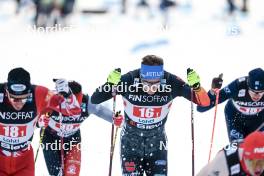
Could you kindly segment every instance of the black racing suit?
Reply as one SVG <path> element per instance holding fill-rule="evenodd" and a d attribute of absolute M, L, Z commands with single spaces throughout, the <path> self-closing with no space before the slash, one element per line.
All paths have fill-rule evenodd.
<path fill-rule="evenodd" d="M 227 128 L 229 138 L 230 142 L 236 140 L 243 139 L 249 134 L 257 129 L 264 121 L 264 96 L 258 102 L 254 102 L 251 98 L 248 92 L 249 89 L 247 85 L 247 77 L 243 77 L 238 79 L 237 79 L 224 88 L 220 90 L 219 97 L 219 103 L 224 103 L 227 99 L 228 101 L 225 107 L 225 117 Z M 207 107 L 203 107 L 197 106 L 197 110 L 200 112 L 204 112 L 210 109 L 215 106 L 215 102 L 216 96 L 209 91 L 208 94 L 211 100 L 211 104 Z"/>
<path fill-rule="evenodd" d="M 124 108 L 125 122 L 121 134 L 121 159 L 123 176 L 143 176 L 145 172 L 147 176 L 167 176 L 167 139 L 164 126 L 166 122 L 168 114 L 174 98 L 178 96 L 182 96 L 191 101 L 191 88 L 186 83 L 176 76 L 165 71 L 164 73 L 164 77 L 161 81 L 160 90 L 153 95 L 150 95 L 143 91 L 141 81 L 139 77 L 139 68 L 122 76 L 120 82 L 116 88 L 117 93 L 122 95 L 124 103 Z M 91 98 L 92 103 L 96 104 L 108 100 L 113 96 L 112 92 L 113 88 L 108 84 L 106 83 L 95 91 Z M 193 92 L 194 102 L 200 104 L 203 100 L 202 96 L 208 97 L 203 89 L 198 92 Z M 106 87 L 110 87 L 111 91 L 107 91 Z M 125 84 L 129 89 L 125 90 Z M 121 85 L 123 85 L 123 90 L 121 90 Z"/>

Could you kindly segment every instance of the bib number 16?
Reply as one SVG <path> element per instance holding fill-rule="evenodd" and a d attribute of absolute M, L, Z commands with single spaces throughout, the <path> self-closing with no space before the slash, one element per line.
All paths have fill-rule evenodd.
<path fill-rule="evenodd" d="M 133 115 L 137 117 L 144 118 L 156 118 L 160 117 L 161 113 L 161 109 L 162 109 L 161 107 L 157 108 L 152 108 L 138 107 L 134 107 L 133 110 Z"/>

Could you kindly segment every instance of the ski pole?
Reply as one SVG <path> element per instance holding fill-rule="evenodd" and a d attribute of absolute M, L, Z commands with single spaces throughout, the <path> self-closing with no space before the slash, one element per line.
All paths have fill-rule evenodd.
<path fill-rule="evenodd" d="M 215 105 L 214 117 L 213 126 L 211 138 L 210 147 L 209 152 L 208 163 L 210 162 L 211 155 L 213 143 L 214 138 L 214 134 L 216 121 L 217 110 L 217 106 L 219 101 L 219 89 L 215 89 L 216 96 Z"/>
<path fill-rule="evenodd" d="M 190 96 L 191 100 L 190 98 L 191 106 L 191 115 L 190 113 L 191 117 L 191 132 L 192 148 L 192 176 L 194 176 L 195 172 L 195 148 L 194 141 L 195 143 L 194 138 L 194 104 L 193 106 L 194 98 L 194 91 L 192 86 L 190 86 Z M 188 79 L 188 74 L 193 70 L 189 68 L 187 70 L 187 77 Z"/>
<path fill-rule="evenodd" d="M 193 100 L 194 102 L 193 93 L 193 89 L 191 89 L 191 130 L 192 146 L 192 176 L 194 176 L 195 172 L 195 153 L 194 138 L 194 112 L 193 114 L 194 109 Z"/>
<path fill-rule="evenodd" d="M 34 162 L 36 163 L 38 156 L 39 150 L 43 140 L 45 132 L 46 127 L 44 127 L 46 126 L 42 127 L 40 133 L 40 137 L 39 144 L 37 149 L 35 158 Z M 48 112 L 45 113 L 45 118 L 50 118 L 50 113 Z"/>
<path fill-rule="evenodd" d="M 114 149 L 114 127 L 115 129 L 114 124 L 112 124 L 111 133 L 111 142 L 110 155 L 110 159 L 109 170 L 109 174 L 107 175 L 111 176 L 112 174 L 112 164 Z M 116 95 L 114 95 L 113 100 L 113 119 L 115 115 L 116 99 Z"/>
<path fill-rule="evenodd" d="M 114 124 L 112 122 L 111 135 L 111 140 L 110 155 L 109 170 L 109 171 L 108 175 L 111 176 L 112 174 L 112 167 L 113 157 L 115 144 L 117 136 L 118 128 L 115 129 L 117 130 L 114 130 L 115 128 Z M 114 85 L 113 89 L 113 93 L 112 91 L 113 97 L 113 120 L 114 120 L 116 112 L 115 113 L 116 109 L 116 88 Z M 121 69 L 119 68 L 115 70 L 121 72 Z"/>
<path fill-rule="evenodd" d="M 214 137 L 215 126 L 216 122 L 217 108 L 219 101 L 219 95 L 220 89 L 222 85 L 222 81 L 223 75 L 222 73 L 216 78 L 214 78 L 212 84 L 212 88 L 216 95 L 215 106 L 214 117 L 213 126 L 211 138 L 210 147 L 209 152 L 208 163 L 210 162 L 211 154 L 213 145 Z M 218 83 L 214 83 L 215 80 Z"/>
<path fill-rule="evenodd" d="M 37 149 L 35 158 L 34 162 L 36 163 L 38 156 L 39 150 L 42 143 L 45 131 L 45 128 L 41 128 L 40 137 L 39 144 Z"/>
<path fill-rule="evenodd" d="M 63 123 L 63 118 L 61 110 L 61 102 L 59 105 L 59 109 L 60 125 L 60 131 L 61 135 L 60 136 L 61 152 L 61 175 L 63 176 L 64 174 L 64 147 L 63 149 L 64 144 L 62 143 L 64 143 L 63 136 L 63 128 L 62 121 Z"/>

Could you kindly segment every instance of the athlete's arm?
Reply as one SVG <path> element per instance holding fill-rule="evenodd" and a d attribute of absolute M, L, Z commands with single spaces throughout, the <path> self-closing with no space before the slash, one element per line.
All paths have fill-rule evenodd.
<path fill-rule="evenodd" d="M 205 90 L 204 90 L 201 86 L 199 90 L 193 91 L 190 86 L 181 79 L 178 77 L 172 74 L 171 75 L 169 81 L 172 87 L 172 97 L 174 98 L 178 96 L 182 96 L 187 99 L 190 100 L 191 100 L 191 96 L 193 96 L 193 102 L 199 105 L 206 106 L 208 106 L 210 102 L 210 100 Z"/>
<path fill-rule="evenodd" d="M 91 98 L 91 102 L 94 104 L 99 104 L 112 98 L 113 96 L 113 91 L 115 86 L 112 85 L 114 84 L 105 83 L 105 84 L 96 89 L 94 93 L 92 94 Z M 120 82 L 118 83 L 116 87 L 121 87 L 117 89 L 116 88 L 116 93 L 118 94 L 122 94 L 126 92 L 126 90 L 121 88 L 122 87 L 124 88 L 126 86 L 130 85 L 132 81 L 131 82 L 132 78 L 131 75 L 128 73 L 123 75 L 122 74 Z"/>
<path fill-rule="evenodd" d="M 98 104 L 93 104 L 92 105 L 91 100 L 92 99 L 88 98 L 88 104 L 87 109 L 88 107 L 88 112 L 91 114 L 93 114 L 111 123 L 113 122 L 113 112 L 109 109 L 102 105 Z"/>
<path fill-rule="evenodd" d="M 237 94 L 238 90 L 238 80 L 236 80 L 232 82 L 227 86 L 220 90 L 219 95 L 218 105 L 219 104 L 220 104 L 231 98 L 235 95 Z M 207 92 L 210 99 L 210 103 L 209 106 L 197 106 L 197 111 L 202 112 L 208 111 L 209 110 L 215 106 L 216 98 L 216 94 L 211 90 Z"/>
<path fill-rule="evenodd" d="M 76 115 L 80 113 L 81 112 L 80 105 L 75 95 L 73 94 L 71 94 L 68 98 L 64 98 L 64 97 L 58 94 L 55 94 L 51 91 L 45 87 L 41 86 L 36 86 L 35 92 L 37 111 L 38 111 L 38 115 L 51 111 L 54 111 L 61 112 L 65 115 Z"/>

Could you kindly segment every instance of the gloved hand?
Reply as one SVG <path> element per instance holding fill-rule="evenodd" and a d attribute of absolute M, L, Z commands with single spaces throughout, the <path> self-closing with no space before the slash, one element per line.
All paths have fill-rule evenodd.
<path fill-rule="evenodd" d="M 118 127 L 120 127 L 121 126 L 124 119 L 123 115 L 121 115 L 121 111 L 117 111 L 119 112 L 116 112 L 115 116 L 113 120 L 114 120 L 114 125 Z"/>
<path fill-rule="evenodd" d="M 222 77 L 223 79 L 223 74 L 222 73 L 217 77 L 213 78 L 211 86 L 212 89 L 220 89 L 222 86 L 223 81 Z"/>
<path fill-rule="evenodd" d="M 121 76 L 121 70 L 122 69 L 118 68 L 116 69 L 109 73 L 111 74 L 108 75 L 107 82 L 111 84 L 116 85 L 120 82 Z"/>
<path fill-rule="evenodd" d="M 46 128 L 49 124 L 50 118 L 48 114 L 44 114 L 40 116 L 38 120 L 38 124 L 40 128 Z"/>
<path fill-rule="evenodd" d="M 70 93 L 71 95 L 70 89 L 68 83 L 69 82 L 65 79 L 53 79 L 53 81 L 54 81 L 56 85 L 55 87 L 57 92 L 62 95 L 66 98 L 69 97 Z"/>
<path fill-rule="evenodd" d="M 198 74 L 192 69 L 188 68 L 187 71 L 187 78 L 189 86 L 193 88 L 194 91 L 196 91 L 200 90 L 200 78 Z"/>
<path fill-rule="evenodd" d="M 56 111 L 58 106 L 64 101 L 65 101 L 65 99 L 62 95 L 58 94 L 54 94 L 50 97 L 47 107 L 49 109 L 51 109 Z"/>
<path fill-rule="evenodd" d="M 68 84 L 73 94 L 77 94 L 81 92 L 82 91 L 82 87 L 81 84 L 75 81 L 69 81 Z"/>

